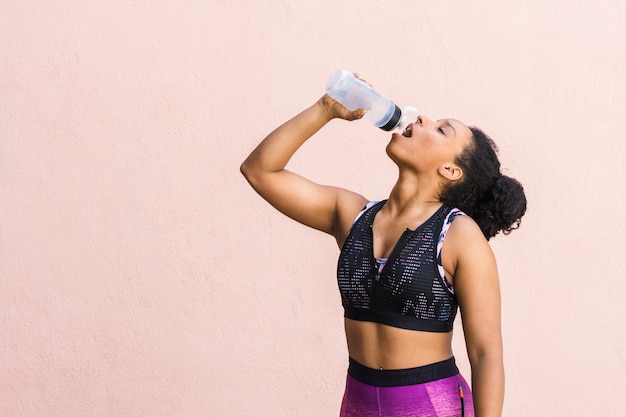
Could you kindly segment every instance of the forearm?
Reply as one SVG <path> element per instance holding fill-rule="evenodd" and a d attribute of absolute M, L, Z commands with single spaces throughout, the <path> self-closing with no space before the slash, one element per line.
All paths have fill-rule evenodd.
<path fill-rule="evenodd" d="M 248 157 L 241 166 L 241 171 L 247 176 L 257 173 L 272 172 L 276 172 L 282 170 L 294 154 L 303 144 L 308 139 L 321 129 L 325 124 L 329 122 L 332 118 L 319 100 L 313 105 L 277 128 L 266 137 Z"/>
<path fill-rule="evenodd" d="M 472 361 L 472 388 L 476 417 L 500 417 L 502 414 L 504 395 L 504 368 L 501 354 L 487 354 Z"/>

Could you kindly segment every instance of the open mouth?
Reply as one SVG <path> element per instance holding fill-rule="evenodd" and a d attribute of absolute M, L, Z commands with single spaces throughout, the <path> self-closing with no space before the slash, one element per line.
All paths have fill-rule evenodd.
<path fill-rule="evenodd" d="M 410 123 L 405 129 L 402 134 L 402 136 L 409 138 L 411 138 L 412 137 L 413 123 Z"/>

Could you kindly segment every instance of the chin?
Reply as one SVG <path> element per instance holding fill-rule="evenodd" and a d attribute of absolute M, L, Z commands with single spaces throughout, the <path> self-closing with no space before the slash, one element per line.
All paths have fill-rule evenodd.
<path fill-rule="evenodd" d="M 397 164 L 395 155 L 393 151 L 393 140 L 387 144 L 387 145 L 385 149 L 387 155 L 395 164 L 396 162 Z"/>

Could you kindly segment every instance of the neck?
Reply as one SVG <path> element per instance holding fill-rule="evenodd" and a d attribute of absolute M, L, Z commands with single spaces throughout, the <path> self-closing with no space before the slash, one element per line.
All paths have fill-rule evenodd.
<path fill-rule="evenodd" d="M 396 215 L 411 212 L 418 212 L 440 207 L 442 203 L 439 198 L 439 188 L 432 185 L 437 183 L 431 179 L 424 179 L 416 176 L 408 178 L 401 175 L 393 188 L 389 196 L 386 206 L 388 210 Z"/>

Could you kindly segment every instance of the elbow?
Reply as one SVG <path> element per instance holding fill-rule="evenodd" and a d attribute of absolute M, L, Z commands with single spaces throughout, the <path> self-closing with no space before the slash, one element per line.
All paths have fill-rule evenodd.
<path fill-rule="evenodd" d="M 248 180 L 253 176 L 254 170 L 253 164 L 251 163 L 250 158 L 249 156 L 240 166 L 240 173 Z"/>
<path fill-rule="evenodd" d="M 240 172 L 244 177 L 250 185 L 254 187 L 254 184 L 258 181 L 259 175 L 259 170 L 255 168 L 255 164 L 251 161 L 249 157 L 240 165 Z"/>
<path fill-rule="evenodd" d="M 240 166 L 240 173 L 247 179 L 249 175 L 249 165 L 247 162 L 247 160 L 245 160 Z"/>
<path fill-rule="evenodd" d="M 240 172 L 251 186 L 258 191 L 258 188 L 263 186 L 275 173 L 281 170 L 274 171 L 263 158 L 260 158 L 257 154 L 253 152 L 240 164 Z"/>

